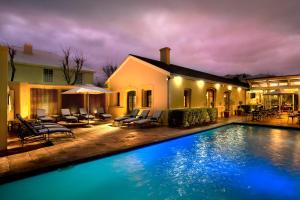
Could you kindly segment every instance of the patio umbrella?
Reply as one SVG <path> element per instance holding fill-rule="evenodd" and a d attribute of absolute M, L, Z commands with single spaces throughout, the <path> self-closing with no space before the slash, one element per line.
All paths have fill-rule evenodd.
<path fill-rule="evenodd" d="M 82 94 L 87 95 L 87 101 L 88 103 L 87 108 L 87 112 L 89 116 L 89 96 L 91 94 L 97 94 L 112 93 L 112 92 L 103 88 L 98 87 L 90 84 L 85 84 L 87 85 L 82 85 L 69 90 L 62 93 L 63 94 Z M 88 126 L 89 124 L 89 117 L 88 118 Z"/>

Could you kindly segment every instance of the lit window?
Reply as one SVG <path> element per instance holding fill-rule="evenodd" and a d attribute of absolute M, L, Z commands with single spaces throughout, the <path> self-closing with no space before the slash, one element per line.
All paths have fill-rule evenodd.
<path fill-rule="evenodd" d="M 184 92 L 184 107 L 190 108 L 191 106 L 191 96 L 192 90 L 190 89 L 185 89 Z"/>
<path fill-rule="evenodd" d="M 120 92 L 117 92 L 116 95 L 116 106 L 120 106 Z"/>
<path fill-rule="evenodd" d="M 216 107 L 215 106 L 215 100 L 216 90 L 212 88 L 210 89 L 208 89 L 206 93 L 207 107 L 212 108 Z"/>
<path fill-rule="evenodd" d="M 152 105 L 152 91 L 150 90 L 143 90 L 142 95 L 142 106 L 145 107 L 151 107 Z"/>
<path fill-rule="evenodd" d="M 44 69 L 43 72 L 43 76 L 44 82 L 53 82 L 53 69 Z"/>

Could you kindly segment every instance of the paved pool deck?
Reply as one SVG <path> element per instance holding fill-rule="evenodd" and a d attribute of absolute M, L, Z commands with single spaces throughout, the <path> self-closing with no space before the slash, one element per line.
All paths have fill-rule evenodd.
<path fill-rule="evenodd" d="M 75 138 L 66 137 L 65 135 L 61 134 L 53 135 L 51 140 L 54 144 L 51 146 L 45 146 L 35 141 L 32 146 L 28 145 L 24 147 L 16 147 L 16 142 L 19 146 L 19 142 L 17 138 L 12 138 L 10 148 L 7 153 L 7 155 L 0 155 L 0 183 L 28 176 L 63 167 L 89 160 L 106 156 L 151 144 L 183 136 L 189 135 L 194 133 L 219 127 L 236 122 L 237 123 L 245 123 L 261 125 L 275 125 L 270 122 L 252 122 L 243 117 L 233 117 L 235 118 L 223 119 L 219 119 L 217 123 L 200 127 L 188 129 L 180 129 L 170 128 L 165 126 L 161 127 L 143 129 L 139 129 L 131 127 L 112 127 L 111 123 L 94 126 L 90 128 L 77 128 L 73 130 L 75 134 Z M 299 124 L 284 124 L 282 120 L 282 124 L 277 124 L 278 127 L 286 127 L 299 128 Z"/>

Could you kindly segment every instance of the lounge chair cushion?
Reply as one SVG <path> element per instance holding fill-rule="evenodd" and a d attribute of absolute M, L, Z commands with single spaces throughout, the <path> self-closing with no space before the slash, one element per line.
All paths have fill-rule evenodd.
<path fill-rule="evenodd" d="M 101 114 L 99 115 L 103 118 L 111 118 L 113 116 L 110 114 Z"/>
<path fill-rule="evenodd" d="M 131 118 L 129 116 L 125 116 L 121 117 L 118 117 L 113 120 L 118 122 Z"/>
<path fill-rule="evenodd" d="M 123 120 L 123 123 L 129 123 L 139 120 L 139 118 L 130 118 Z"/>
<path fill-rule="evenodd" d="M 134 124 L 144 124 L 152 122 L 152 120 L 150 119 L 142 119 L 134 122 L 136 123 Z"/>
<path fill-rule="evenodd" d="M 65 127 L 50 127 L 52 128 L 47 128 L 39 129 L 37 130 L 39 134 L 46 134 L 60 132 L 71 132 L 71 130 Z"/>
<path fill-rule="evenodd" d="M 38 119 L 44 122 L 51 122 L 55 121 L 55 119 L 51 117 L 47 116 L 42 116 L 44 117 L 38 117 Z"/>
<path fill-rule="evenodd" d="M 63 117 L 67 120 L 74 121 L 78 121 L 78 118 L 74 116 L 65 116 Z"/>
<path fill-rule="evenodd" d="M 88 114 L 84 115 L 81 115 L 82 118 L 87 119 L 92 119 L 96 118 L 92 115 L 86 115 Z"/>

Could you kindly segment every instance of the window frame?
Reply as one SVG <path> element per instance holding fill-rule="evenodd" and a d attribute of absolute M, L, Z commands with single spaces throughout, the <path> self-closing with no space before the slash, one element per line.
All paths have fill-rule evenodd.
<path fill-rule="evenodd" d="M 152 96 L 152 90 L 148 89 L 149 90 L 142 90 L 142 107 L 149 108 L 153 107 L 152 106 L 152 99 L 153 101 Z"/>
<path fill-rule="evenodd" d="M 54 74 L 54 70 L 50 68 L 43 68 L 43 82 L 46 83 L 53 83 Z"/>

